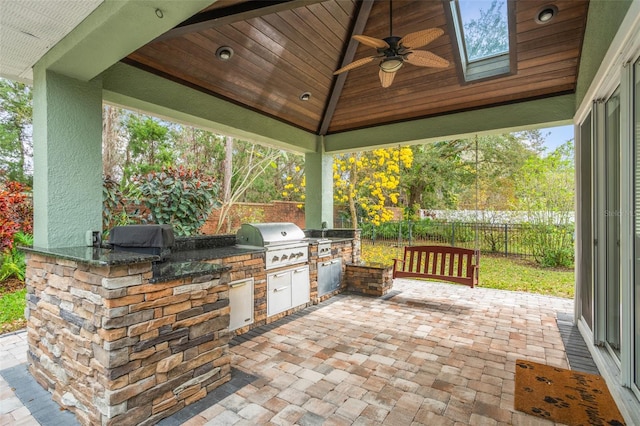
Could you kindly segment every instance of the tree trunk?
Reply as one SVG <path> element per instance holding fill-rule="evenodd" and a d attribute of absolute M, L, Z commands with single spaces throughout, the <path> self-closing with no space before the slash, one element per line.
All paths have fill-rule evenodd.
<path fill-rule="evenodd" d="M 102 149 L 103 153 L 103 175 L 114 178 L 118 175 L 118 169 L 119 157 L 118 153 L 119 119 L 119 113 L 118 108 L 107 105 L 104 106 L 103 123 L 103 145 Z"/>
<path fill-rule="evenodd" d="M 351 168 L 350 183 L 349 192 L 350 190 L 349 197 L 349 204 L 350 212 L 352 220 L 352 228 L 357 230 L 358 226 L 358 220 L 354 193 L 356 189 L 357 180 L 356 167 L 356 163 L 354 162 Z"/>
<path fill-rule="evenodd" d="M 231 233 L 231 218 L 229 218 L 229 212 L 231 208 L 231 188 L 233 169 L 232 157 L 233 153 L 233 138 L 229 136 L 225 136 L 225 156 L 223 166 L 224 170 L 223 174 L 222 201 L 221 199 L 222 205 L 220 209 L 220 214 L 216 231 L 218 233 L 226 220 L 227 223 L 226 232 Z"/>

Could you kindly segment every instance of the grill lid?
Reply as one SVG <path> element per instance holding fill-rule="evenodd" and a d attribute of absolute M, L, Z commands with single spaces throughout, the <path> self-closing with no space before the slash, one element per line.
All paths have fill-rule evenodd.
<path fill-rule="evenodd" d="M 275 222 L 271 223 L 260 223 L 242 224 L 236 236 L 238 244 L 244 245 L 259 246 L 263 247 L 271 245 L 279 245 L 301 241 L 305 238 L 305 234 L 298 226 L 293 223 L 281 222 Z"/>

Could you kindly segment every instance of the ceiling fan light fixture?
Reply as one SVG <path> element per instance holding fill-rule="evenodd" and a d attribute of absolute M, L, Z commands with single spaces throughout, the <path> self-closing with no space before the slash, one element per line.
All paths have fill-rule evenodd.
<path fill-rule="evenodd" d="M 234 53 L 234 52 L 232 48 L 227 46 L 220 46 L 216 51 L 216 57 L 221 60 L 224 61 L 230 60 Z"/>
<path fill-rule="evenodd" d="M 390 58 L 392 59 L 383 60 L 380 64 L 380 69 L 384 72 L 390 73 L 395 72 L 400 69 L 403 64 L 403 61 L 399 59 L 395 58 Z"/>
<path fill-rule="evenodd" d="M 545 24 L 551 21 L 557 15 L 558 11 L 557 7 L 554 5 L 547 5 L 540 9 L 536 15 L 535 21 L 539 24 Z"/>

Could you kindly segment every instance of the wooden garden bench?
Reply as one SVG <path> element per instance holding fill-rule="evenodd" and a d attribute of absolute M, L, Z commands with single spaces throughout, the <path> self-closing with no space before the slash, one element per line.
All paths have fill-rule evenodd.
<path fill-rule="evenodd" d="M 479 252 L 469 249 L 441 246 L 409 246 L 404 249 L 403 259 L 394 259 L 393 278 L 428 278 L 463 284 L 473 287 L 478 284 Z"/>

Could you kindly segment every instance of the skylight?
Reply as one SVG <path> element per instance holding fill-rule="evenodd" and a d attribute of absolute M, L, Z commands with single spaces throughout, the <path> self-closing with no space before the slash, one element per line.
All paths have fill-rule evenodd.
<path fill-rule="evenodd" d="M 498 75 L 511 73 L 510 62 L 510 41 L 509 26 L 510 6 L 507 0 L 450 0 L 452 17 L 463 71 L 466 81 L 478 80 Z"/>

